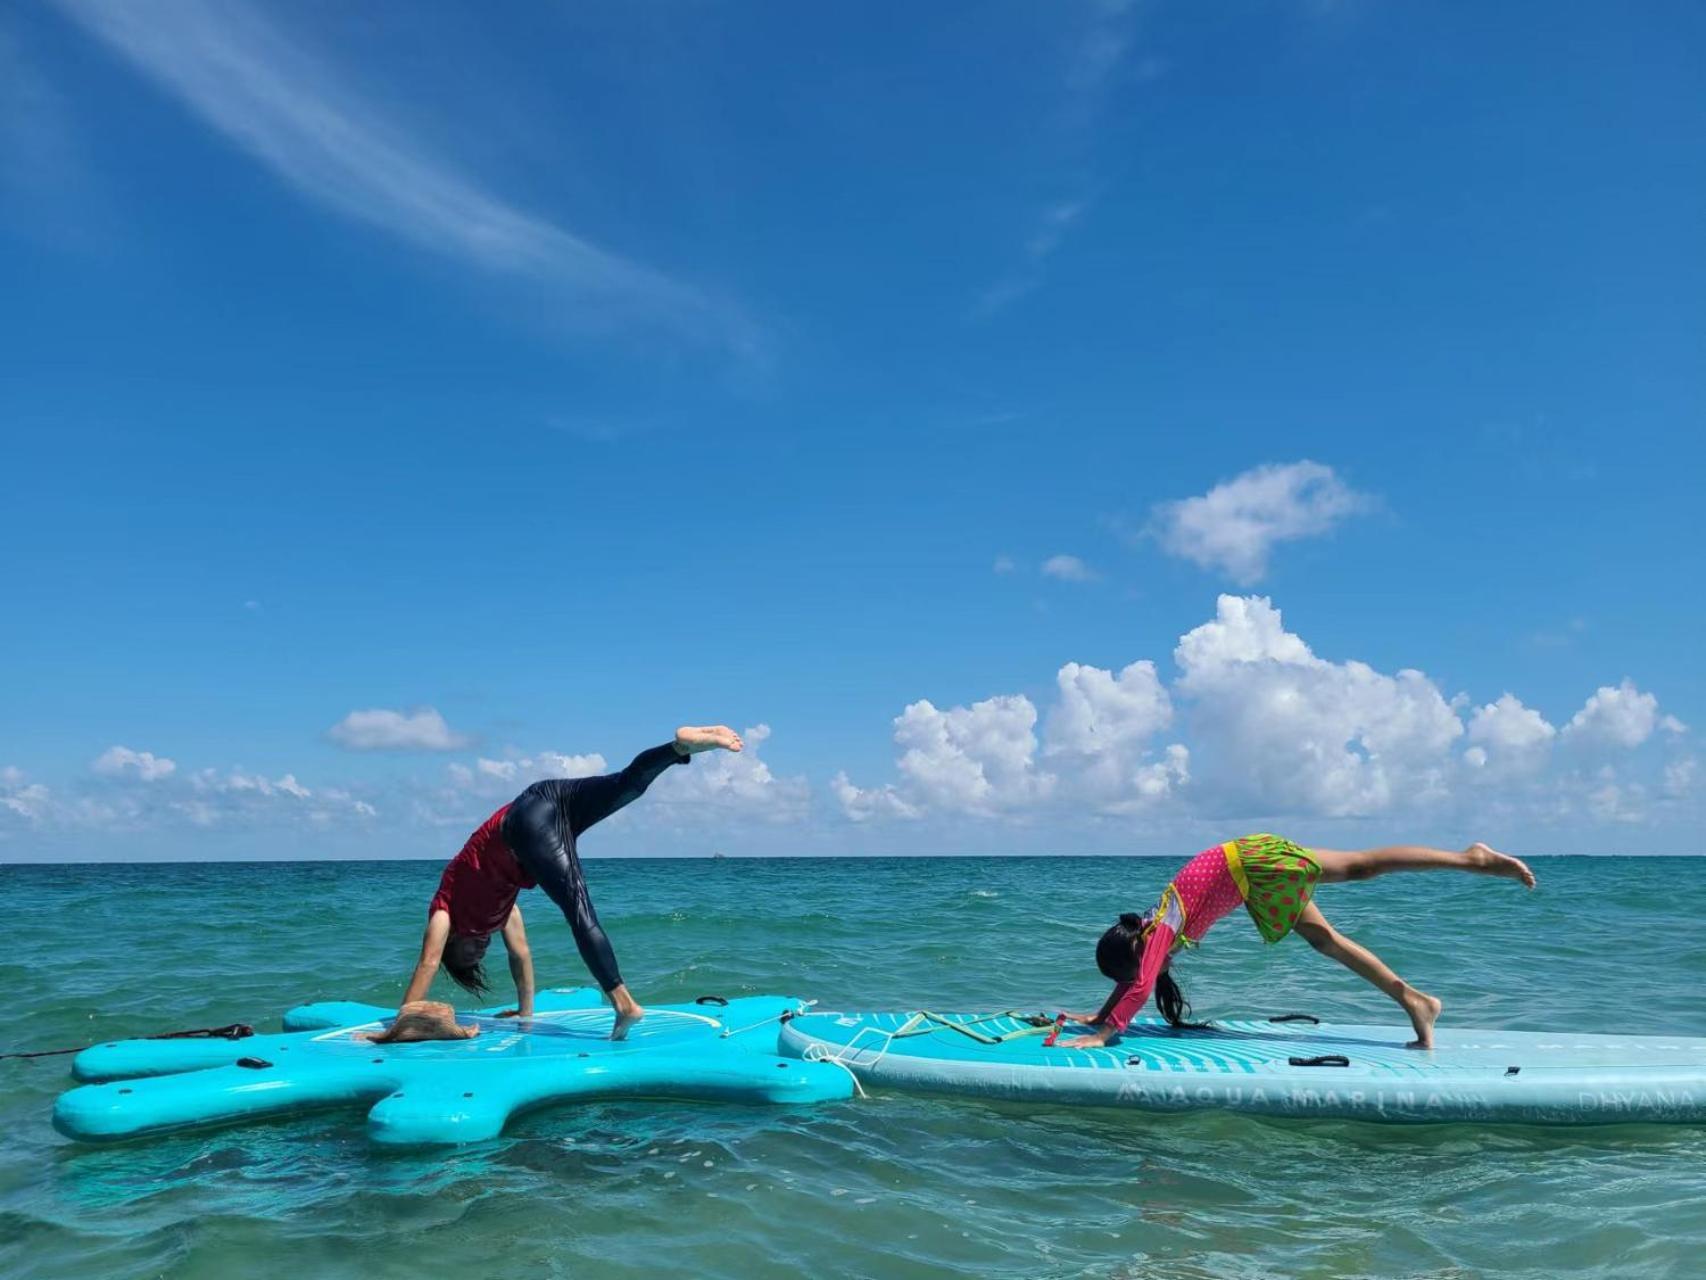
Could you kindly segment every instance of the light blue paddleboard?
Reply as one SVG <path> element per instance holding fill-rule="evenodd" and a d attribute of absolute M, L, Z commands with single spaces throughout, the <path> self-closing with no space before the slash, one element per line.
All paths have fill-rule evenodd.
<path fill-rule="evenodd" d="M 532 1020 L 497 1019 L 495 1009 L 458 1018 L 480 1032 L 469 1040 L 377 1046 L 362 1035 L 386 1026 L 394 1010 L 348 1003 L 309 1005 L 289 1012 L 284 1033 L 236 1039 L 131 1040 L 93 1046 L 74 1059 L 73 1075 L 85 1084 L 62 1095 L 55 1106 L 54 1125 L 72 1139 L 99 1141 L 340 1106 L 366 1108 L 369 1135 L 378 1142 L 404 1145 L 477 1141 L 497 1136 L 513 1113 L 535 1106 L 585 1097 L 657 1097 L 798 1103 L 844 1098 L 853 1092 L 845 1069 L 777 1056 L 777 1033 L 782 1017 L 806 1008 L 798 999 L 771 996 L 653 1007 L 621 1043 L 608 1040 L 613 1017 L 594 990 L 541 992 Z"/>
<path fill-rule="evenodd" d="M 1291 1014 L 1283 1020 L 1219 1020 L 1207 1031 L 1176 1031 L 1159 1022 L 1137 1021 L 1109 1047 L 1088 1050 L 1044 1045 L 1044 1034 L 1010 1014 L 808 1013 L 789 1019 L 780 1034 L 782 1052 L 842 1064 L 868 1085 L 995 1098 L 1166 1111 L 1217 1108 L 1274 1115 L 1332 1117 L 1394 1122 L 1480 1121 L 1546 1123 L 1706 1122 L 1706 1038 L 1497 1031 L 1442 1027 L 1431 1052 L 1405 1048 L 1413 1033 L 1409 1027 L 1333 1025 Z M 1068 1027 L 1062 1040 L 1087 1030 Z"/>

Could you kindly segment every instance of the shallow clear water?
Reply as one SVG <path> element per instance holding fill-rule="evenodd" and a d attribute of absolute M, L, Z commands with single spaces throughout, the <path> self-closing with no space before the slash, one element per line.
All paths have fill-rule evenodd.
<path fill-rule="evenodd" d="M 807 1111 L 677 1103 L 584 1105 L 527 1114 L 497 1143 L 425 1154 L 373 1150 L 355 1112 L 91 1149 L 66 1142 L 47 1123 L 69 1059 L 0 1063 L 0 1276 L 363 1277 L 458 1275 L 932 1276 L 1268 1277 L 1697 1276 L 1706 1252 L 1706 1130 L 1411 1127 L 1202 1114 L 1166 1116 L 889 1095 Z M 1094 1004 L 1105 991 L 1089 957 L 1096 932 L 1118 910 L 1147 906 L 1173 867 L 1144 859 L 594 861 L 588 876 L 631 983 L 644 1000 L 775 992 L 819 998 L 824 1007 L 949 1008 Z M 396 1000 L 408 971 L 438 866 L 422 863 L 0 867 L 11 926 L 0 978 L 9 997 L 0 1050 L 43 1048 L 240 1020 L 272 1030 L 285 1007 L 312 999 Z M 1402 876 L 1321 890 L 1327 916 L 1446 1003 L 1446 1019 L 1460 1025 L 1706 1034 L 1706 866 L 1691 860 L 1541 860 L 1541 891 L 1452 875 Z M 1327 1018 L 1393 1021 L 1393 1006 L 1294 939 L 1267 949 L 1236 915 L 1176 970 L 1201 1016 L 1305 1010 Z M 584 981 L 569 934 L 531 894 L 530 932 L 543 985 Z"/>

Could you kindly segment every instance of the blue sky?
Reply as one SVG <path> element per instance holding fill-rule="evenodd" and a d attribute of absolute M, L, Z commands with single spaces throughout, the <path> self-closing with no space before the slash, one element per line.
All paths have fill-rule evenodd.
<path fill-rule="evenodd" d="M 588 847 L 590 853 L 1184 852 L 1255 826 L 1315 841 L 1496 839 L 1532 852 L 1700 852 L 1701 429 L 1706 412 L 1706 18 L 1697 6 L 1266 4 L 531 6 L 173 3 L 12 5 L 0 18 L 0 535 L 7 550 L 0 632 L 0 859 L 441 855 L 532 775 L 619 764 L 684 720 L 761 728 L 742 760 L 698 761 Z"/>

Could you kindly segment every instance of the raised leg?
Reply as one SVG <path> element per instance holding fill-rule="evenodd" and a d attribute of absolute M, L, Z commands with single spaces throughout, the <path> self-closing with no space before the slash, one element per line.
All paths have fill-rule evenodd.
<path fill-rule="evenodd" d="M 1434 1026 L 1442 1007 L 1442 1001 L 1410 986 L 1372 952 L 1334 929 L 1312 902 L 1305 909 L 1294 930 L 1319 952 L 1339 962 L 1389 996 L 1403 1008 L 1412 1023 L 1417 1036 L 1407 1047 L 1427 1049 L 1432 1047 Z"/>
<path fill-rule="evenodd" d="M 1514 880 L 1532 889 L 1537 880 L 1524 862 L 1478 842 L 1459 852 L 1419 846 L 1399 845 L 1356 851 L 1313 849 L 1308 850 L 1322 867 L 1322 880 L 1330 882 L 1360 880 L 1398 871 L 1455 870 Z"/>

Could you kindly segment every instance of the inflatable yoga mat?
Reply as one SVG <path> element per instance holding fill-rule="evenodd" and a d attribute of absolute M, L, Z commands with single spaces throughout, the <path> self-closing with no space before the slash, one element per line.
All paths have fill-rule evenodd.
<path fill-rule="evenodd" d="M 777 1056 L 777 1030 L 783 1016 L 803 1010 L 803 1002 L 787 997 L 705 998 L 695 1004 L 654 1006 L 622 1043 L 608 1040 L 613 1015 L 592 989 L 540 992 L 530 1021 L 496 1018 L 493 1010 L 457 1019 L 479 1027 L 479 1035 L 462 1041 L 376 1045 L 358 1035 L 385 1027 L 395 1010 L 338 1002 L 298 1007 L 285 1016 L 286 1032 L 233 1039 L 130 1040 L 93 1046 L 76 1056 L 72 1074 L 86 1084 L 60 1095 L 53 1124 L 68 1137 L 93 1142 L 340 1106 L 366 1108 L 369 1136 L 385 1144 L 458 1143 L 495 1137 L 515 1111 L 585 1097 L 648 1097 L 803 1103 L 850 1097 L 854 1084 L 845 1068 Z"/>
<path fill-rule="evenodd" d="M 1272 1115 L 1329 1117 L 1392 1122 L 1480 1121 L 1542 1123 L 1706 1122 L 1706 1042 L 1704 1038 L 1519 1032 L 1440 1027 L 1432 1052 L 1407 1049 L 1410 1027 L 1325 1024 L 1307 1015 L 1215 1022 L 1209 1030 L 1175 1030 L 1157 1021 L 1138 1021 L 1104 1049 L 1078 1049 L 1044 1045 L 1048 1020 L 1007 1014 L 807 1013 L 786 1020 L 780 1040 L 783 1053 L 845 1065 L 866 1085 L 994 1098 L 1165 1111 L 1217 1108 Z M 1061 1039 L 1084 1033 L 1069 1023 Z"/>

